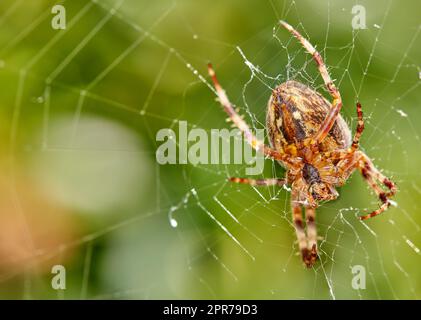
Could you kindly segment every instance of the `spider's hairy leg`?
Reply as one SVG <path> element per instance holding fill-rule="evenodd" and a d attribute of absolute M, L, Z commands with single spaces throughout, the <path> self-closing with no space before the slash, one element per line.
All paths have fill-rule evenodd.
<path fill-rule="evenodd" d="M 302 257 L 302 259 L 307 268 L 311 268 L 317 260 L 317 235 L 315 221 L 315 212 L 314 208 L 306 205 L 307 236 L 306 234 L 304 224 L 303 222 L 302 207 L 305 202 L 304 195 L 308 196 L 305 190 L 309 189 L 308 186 L 301 178 L 293 183 L 291 197 L 291 206 L 292 210 L 294 227 L 295 229 L 299 247 Z"/>
<path fill-rule="evenodd" d="M 283 21 L 279 23 L 297 38 L 305 49 L 311 54 L 318 67 L 318 69 L 324 81 L 326 87 L 333 99 L 331 108 L 322 123 L 318 131 L 312 139 L 312 144 L 319 144 L 328 134 L 336 120 L 342 106 L 342 101 L 340 93 L 334 84 L 329 74 L 325 64 L 320 54 L 308 40 L 304 38 L 301 34 L 290 25 Z"/>
<path fill-rule="evenodd" d="M 282 186 L 286 184 L 286 180 L 285 179 L 277 178 L 255 179 L 243 178 L 236 177 L 232 177 L 228 179 L 231 182 L 243 184 L 247 184 L 253 186 L 271 186 L 275 185 Z"/>
<path fill-rule="evenodd" d="M 395 195 L 397 191 L 396 185 L 389 179 L 382 174 L 379 170 L 375 168 L 370 159 L 363 153 L 359 152 L 361 155 L 361 160 L 359 163 L 359 168 L 363 177 L 374 191 L 379 198 L 382 203 L 380 207 L 376 210 L 367 215 L 359 217 L 362 221 L 373 217 L 378 215 L 387 210 L 391 203 L 389 198 Z M 376 182 L 376 180 L 384 185 L 390 191 L 385 192 L 380 188 Z"/>
<path fill-rule="evenodd" d="M 337 175 L 342 181 L 346 181 L 353 171 L 357 169 L 360 171 L 364 179 L 376 194 L 382 203 L 379 209 L 376 210 L 367 215 L 359 217 L 362 221 L 378 215 L 385 211 L 389 207 L 391 203 L 389 198 L 395 195 L 397 188 L 395 184 L 378 170 L 373 164 L 369 157 L 361 151 L 351 151 L 349 150 L 345 153 L 340 153 L 343 157 L 337 165 Z M 389 190 L 386 193 L 379 185 L 379 183 L 385 185 L 383 186 Z"/>
<path fill-rule="evenodd" d="M 307 243 L 307 239 L 305 233 L 302 214 L 301 204 L 296 202 L 293 198 L 292 200 L 292 204 L 291 204 L 293 219 L 293 224 L 295 229 L 296 235 L 298 242 L 299 249 L 301 253 L 303 261 L 304 263 L 307 259 L 308 254 Z M 306 264 L 307 267 L 312 267 L 310 266 Z"/>
<path fill-rule="evenodd" d="M 286 164 L 288 163 L 291 164 L 293 163 L 289 155 L 288 155 L 283 152 L 275 150 L 268 146 L 264 144 L 264 142 L 259 140 L 254 136 L 246 122 L 242 118 L 234 109 L 225 92 L 221 86 L 216 76 L 216 74 L 211 64 L 209 62 L 208 67 L 208 72 L 211 77 L 218 96 L 219 101 L 225 111 L 236 126 L 243 132 L 246 139 L 249 144 L 256 150 L 261 152 L 265 155 L 275 160 L 280 161 Z"/>
<path fill-rule="evenodd" d="M 315 208 L 307 206 L 305 209 L 306 219 L 307 231 L 308 245 L 310 264 L 314 264 L 317 258 L 317 230 L 315 220 L 316 216 L 316 212 Z"/>
<path fill-rule="evenodd" d="M 351 149 L 355 151 L 356 150 L 357 150 L 359 145 L 359 141 L 363 131 L 364 131 L 364 122 L 362 108 L 360 103 L 358 101 L 357 106 L 357 111 L 358 121 L 356 131 L 352 142 Z"/>
<path fill-rule="evenodd" d="M 369 185 L 375 192 L 379 198 L 382 203 L 380 207 L 377 209 L 371 212 L 370 214 L 362 216 L 359 217 L 360 220 L 365 220 L 371 218 L 380 214 L 386 210 L 387 210 L 390 205 L 389 199 L 388 199 L 383 191 L 372 178 L 369 174 L 363 172 L 363 176 Z"/>

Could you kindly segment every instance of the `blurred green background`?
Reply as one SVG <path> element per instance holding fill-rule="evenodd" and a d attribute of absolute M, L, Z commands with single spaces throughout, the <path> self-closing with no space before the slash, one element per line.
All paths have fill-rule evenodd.
<path fill-rule="evenodd" d="M 421 99 L 421 6 L 419 1 L 278 1 L 201 1 L 185 0 L 137 1 L 133 0 L 83 1 L 2 0 L 0 4 L 0 235 L 0 298 L 20 299 L 174 298 L 339 299 L 413 299 L 421 297 L 421 207 L 420 143 Z M 398 184 L 397 206 L 375 219 L 361 223 L 356 216 L 379 205 L 376 198 L 356 173 L 340 191 L 340 199 L 319 207 L 317 220 L 320 239 L 321 259 L 313 270 L 306 270 L 297 254 L 296 240 L 290 217 L 289 192 L 279 188 L 256 189 L 226 183 L 229 176 L 244 176 L 246 165 L 158 165 L 155 160 L 156 132 L 163 127 L 178 130 L 178 120 L 187 120 L 190 128 L 229 128 L 206 77 L 206 62 L 212 61 L 228 94 L 254 128 L 264 128 L 265 110 L 271 88 L 290 78 L 306 83 L 327 96 L 311 57 L 276 23 L 280 19 L 286 20 L 306 36 L 321 52 L 343 96 L 343 117 L 355 129 L 355 101 L 361 101 L 368 121 L 361 146 L 381 170 Z M 51 8 L 58 2 L 66 8 L 67 26 L 66 30 L 53 30 Z M 367 30 L 352 30 L 352 8 L 356 3 L 366 7 Z M 51 285 L 53 265 L 63 265 L 66 269 L 66 290 L 54 290 Z M 366 268 L 366 289 L 354 290 L 351 284 L 355 264 Z M 262 177 L 283 176 L 284 169 L 267 159 Z M 211 218 L 212 214 L 241 245 L 237 243 Z M 170 211 L 177 222 L 177 228 L 170 225 Z M 238 219 L 238 223 L 230 217 L 227 210 Z M 238 45 L 248 62 L 239 54 Z"/>

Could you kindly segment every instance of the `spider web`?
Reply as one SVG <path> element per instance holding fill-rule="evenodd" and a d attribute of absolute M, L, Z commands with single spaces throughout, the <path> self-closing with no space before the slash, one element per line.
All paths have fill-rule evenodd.
<path fill-rule="evenodd" d="M 109 298 L 161 298 L 384 299 L 420 298 L 420 209 L 421 177 L 417 169 L 420 144 L 417 106 L 420 102 L 420 18 L 415 1 L 405 7 L 395 0 L 380 4 L 367 1 L 367 30 L 351 29 L 351 4 L 340 1 L 323 1 L 316 4 L 303 1 L 276 1 L 224 4 L 163 1 L 155 4 L 130 0 L 91 1 L 61 1 L 68 14 L 67 29 L 57 32 L 50 27 L 52 1 L 6 1 L 1 5 L 0 26 L 11 28 L 0 37 L 1 80 L 5 87 L 1 99 L 10 120 L 10 136 L 5 163 L 8 196 L 19 226 L 19 239 L 23 244 L 14 250 L 2 249 L 2 266 L 0 278 L 6 297 Z M 254 188 L 227 183 L 227 177 L 244 176 L 246 165 L 195 165 L 161 166 L 155 162 L 156 132 L 162 128 L 173 128 L 177 133 L 179 121 L 188 121 L 188 128 L 227 128 L 224 115 L 215 99 L 215 93 L 205 73 L 206 62 L 212 60 L 224 88 L 254 130 L 264 128 L 265 107 L 272 88 L 289 79 L 295 79 L 328 96 L 312 59 L 289 33 L 277 26 L 280 19 L 288 21 L 318 48 L 344 98 L 342 114 L 353 130 L 356 124 L 355 102 L 362 102 L 367 127 L 362 139 L 362 148 L 380 169 L 398 185 L 397 205 L 373 220 L 359 221 L 356 217 L 379 205 L 377 199 L 357 173 L 340 190 L 339 200 L 321 205 L 317 212 L 320 260 L 311 270 L 304 269 L 299 255 L 291 218 L 289 189 L 276 187 Z M 49 271 L 54 263 L 66 266 L 67 290 L 51 290 Z M 354 289 L 352 268 L 358 264 L 366 269 L 366 289 Z M 285 171 L 276 163 L 266 159 L 264 172 L 260 177 L 283 177 Z M 28 193 L 38 195 L 47 202 L 50 215 L 44 214 L 45 206 L 28 200 Z M 54 225 L 51 230 L 33 223 L 38 221 Z"/>

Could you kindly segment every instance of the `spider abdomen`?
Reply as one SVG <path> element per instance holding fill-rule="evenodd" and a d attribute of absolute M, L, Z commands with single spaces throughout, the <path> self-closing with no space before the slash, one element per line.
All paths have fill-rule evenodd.
<path fill-rule="evenodd" d="M 298 147 L 304 140 L 310 138 L 316 133 L 332 105 L 321 95 L 307 86 L 297 81 L 290 80 L 276 87 L 272 94 L 268 104 L 267 115 L 267 127 L 271 145 L 276 149 L 283 150 L 288 153 L 288 149 L 292 146 Z M 348 126 L 342 117 L 339 114 L 335 123 L 329 133 L 318 148 L 323 152 L 347 148 L 351 145 L 351 133 Z"/>

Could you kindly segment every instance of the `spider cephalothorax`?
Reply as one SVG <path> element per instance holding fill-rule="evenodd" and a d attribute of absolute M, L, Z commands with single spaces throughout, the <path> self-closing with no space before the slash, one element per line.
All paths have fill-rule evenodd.
<path fill-rule="evenodd" d="M 303 84 L 296 81 L 287 81 L 274 89 L 268 103 L 267 114 L 267 128 L 271 146 L 267 146 L 253 135 L 248 126 L 236 112 L 218 81 L 211 65 L 207 67 L 212 78 L 220 103 L 235 125 L 242 130 L 247 141 L 257 150 L 282 164 L 286 169 L 286 179 L 263 179 L 229 178 L 233 182 L 262 186 L 291 184 L 291 203 L 294 225 L 303 261 L 307 267 L 312 267 L 317 259 L 317 233 L 315 221 L 315 211 L 320 201 L 328 201 L 338 198 L 336 188 L 344 184 L 355 169 L 359 170 L 364 178 L 382 202 L 380 208 L 367 215 L 359 217 L 363 220 L 378 215 L 387 209 L 391 203 L 389 198 L 396 193 L 396 185 L 375 168 L 368 156 L 359 150 L 359 140 L 364 129 L 364 123 L 361 105 L 357 103 L 358 124 L 355 135 L 351 139 L 351 131 L 339 113 L 342 105 L 340 93 L 332 81 L 320 55 L 311 44 L 286 22 L 281 21 L 281 25 L 293 34 L 313 57 L 317 65 L 326 87 L 333 100 L 329 102 L 322 95 Z M 304 207 L 306 226 L 304 226 L 302 211 Z"/>

